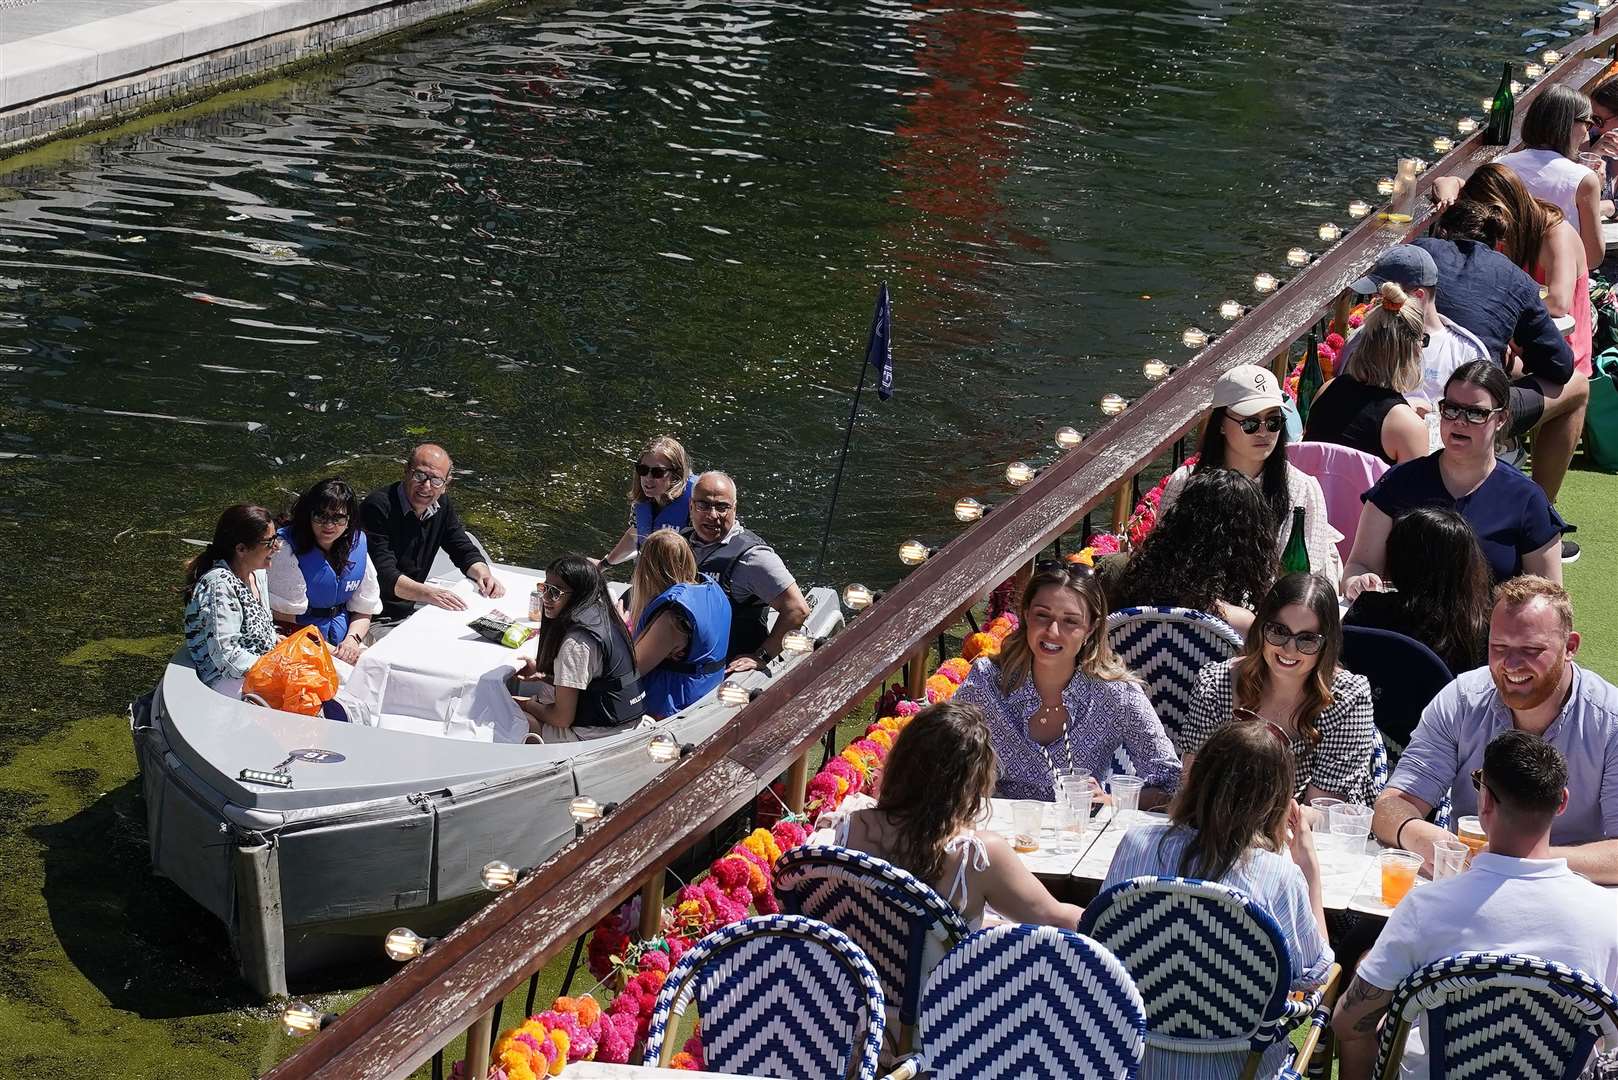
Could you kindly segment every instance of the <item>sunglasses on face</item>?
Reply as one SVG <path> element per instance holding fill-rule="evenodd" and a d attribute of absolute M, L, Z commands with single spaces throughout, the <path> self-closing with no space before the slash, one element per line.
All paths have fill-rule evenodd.
<path fill-rule="evenodd" d="M 1279 740 L 1282 745 L 1290 748 L 1291 740 L 1286 731 L 1277 724 L 1264 718 L 1254 710 L 1243 707 L 1238 707 L 1233 710 L 1232 717 L 1233 721 L 1248 723 L 1256 723 L 1264 725 L 1267 731 Z"/>
<path fill-rule="evenodd" d="M 1305 655 L 1313 655 L 1319 652 L 1325 640 L 1322 634 L 1315 632 L 1294 632 L 1280 622 L 1266 622 L 1262 630 L 1264 641 L 1277 648 L 1283 648 L 1293 642 L 1298 653 Z"/>
<path fill-rule="evenodd" d="M 1251 435 L 1255 434 L 1262 428 L 1270 433 L 1278 433 L 1285 427 L 1285 419 L 1278 414 L 1266 417 L 1250 417 L 1244 418 L 1228 417 L 1237 424 L 1244 434 Z"/>
<path fill-rule="evenodd" d="M 448 482 L 446 478 L 419 470 L 412 470 L 409 477 L 415 485 L 425 485 L 434 490 L 442 490 Z"/>
<path fill-rule="evenodd" d="M 1483 770 L 1481 767 L 1473 770 L 1470 774 L 1471 783 L 1475 791 L 1483 791 L 1486 787 L 1492 798 L 1498 800 L 1498 796 L 1493 789 L 1484 781 L 1483 774 Z"/>
<path fill-rule="evenodd" d="M 1441 417 L 1445 420 L 1453 422 L 1464 418 L 1467 423 L 1475 426 L 1484 424 L 1494 413 L 1498 412 L 1499 408 L 1485 408 L 1452 403 L 1446 399 L 1441 399 L 1438 404 Z"/>
<path fill-rule="evenodd" d="M 349 516 L 345 513 L 317 513 L 312 516 L 313 522 L 318 525 L 333 527 L 348 524 Z"/>
<path fill-rule="evenodd" d="M 283 544 L 283 540 L 279 534 L 273 534 L 270 536 L 256 541 L 250 546 L 263 546 L 269 548 L 272 552 L 280 549 Z"/>
<path fill-rule="evenodd" d="M 671 467 L 659 466 L 653 466 L 637 463 L 635 470 L 638 477 L 650 477 L 661 480 L 673 474 L 675 470 Z"/>
<path fill-rule="evenodd" d="M 545 600 L 553 602 L 560 601 L 567 592 L 565 588 L 552 584 L 546 584 L 542 586 L 542 592 Z"/>

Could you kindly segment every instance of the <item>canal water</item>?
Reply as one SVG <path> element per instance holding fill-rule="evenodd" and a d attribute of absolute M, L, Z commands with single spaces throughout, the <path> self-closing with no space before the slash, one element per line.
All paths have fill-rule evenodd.
<path fill-rule="evenodd" d="M 1172 1 L 1127 5 L 669 0 L 507 8 L 351 62 L 0 165 L 0 659 L 0 940 L 0 980 L 42 1011 L 104 1030 L 110 1053 L 153 1042 L 256 1068 L 267 1051 L 187 1021 L 98 1027 L 107 1016 L 185 1018 L 237 999 L 216 941 L 177 894 L 146 876 L 127 742 L 115 714 L 154 680 L 179 631 L 181 565 L 227 502 L 286 503 L 313 480 L 339 473 L 362 487 L 393 480 L 407 446 L 430 436 L 454 453 L 461 509 L 501 558 L 532 565 L 567 552 L 604 553 L 623 526 L 629 462 L 649 435 L 673 432 L 701 463 L 738 477 L 744 518 L 806 574 L 814 554 L 878 282 L 893 290 L 895 395 L 862 406 L 824 580 L 891 583 L 901 539 L 947 540 L 956 496 L 999 499 L 1007 459 L 1039 460 L 1058 425 L 1096 430 L 1102 393 L 1139 394 L 1144 359 L 1182 360 L 1181 329 L 1215 324 L 1221 298 L 1250 299 L 1250 278 L 1335 220 L 1403 155 L 1420 154 L 1493 91 L 1501 68 L 1569 35 L 1573 9 L 1522 10 L 1519 0 L 1479 0 L 1458 12 L 1412 0 Z"/>

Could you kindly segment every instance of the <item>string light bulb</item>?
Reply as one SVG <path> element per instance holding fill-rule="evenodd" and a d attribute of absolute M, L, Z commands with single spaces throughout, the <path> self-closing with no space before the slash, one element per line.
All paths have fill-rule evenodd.
<path fill-rule="evenodd" d="M 1513 80 L 1510 84 L 1510 89 L 1513 95 L 1519 94 L 1523 91 L 1524 87 L 1521 81 Z"/>
<path fill-rule="evenodd" d="M 1432 143 L 1432 147 L 1435 152 L 1439 154 L 1446 154 L 1452 150 L 1454 145 L 1453 140 L 1447 136 L 1438 136 L 1433 139 Z"/>
<path fill-rule="evenodd" d="M 522 872 L 505 861 L 493 860 L 484 865 L 480 872 L 480 879 L 484 888 L 489 892 L 500 893 L 516 884 Z"/>
<path fill-rule="evenodd" d="M 1481 100 L 1481 104 L 1485 112 L 1492 112 L 1493 104 L 1492 99 L 1486 98 Z"/>
<path fill-rule="evenodd" d="M 1330 222 L 1327 222 L 1320 225 L 1316 233 L 1323 242 L 1332 243 L 1336 242 L 1342 236 L 1342 230 L 1340 226 Z"/>
<path fill-rule="evenodd" d="M 747 704 L 751 699 L 751 691 L 736 680 L 727 679 L 721 685 L 717 693 L 718 700 L 723 704 L 733 707 L 739 707 Z"/>
<path fill-rule="evenodd" d="M 1035 469 L 1023 461 L 1015 461 L 1008 464 L 1005 471 L 1005 478 L 1007 483 L 1015 487 L 1020 487 L 1030 482 L 1035 477 Z"/>
<path fill-rule="evenodd" d="M 590 821 L 597 820 L 603 817 L 603 810 L 598 801 L 589 796 L 577 796 L 569 801 L 569 814 L 575 824 L 582 825 Z M 721 701 L 723 690 L 723 685 L 721 691 Z"/>
<path fill-rule="evenodd" d="M 667 764 L 679 760 L 682 755 L 682 748 L 678 738 L 666 731 L 660 731 L 652 737 L 647 746 L 647 752 L 652 761 L 659 764 Z M 786 643 L 784 639 L 781 647 L 786 651 Z"/>
<path fill-rule="evenodd" d="M 898 551 L 899 559 L 904 565 L 913 567 L 921 565 L 930 556 L 931 552 L 927 546 L 918 540 L 910 539 L 901 544 Z"/>
<path fill-rule="evenodd" d="M 1059 427 L 1054 433 L 1053 440 L 1057 448 L 1065 451 L 1074 449 L 1081 444 L 1083 438 L 1080 432 L 1070 426 Z"/>
<path fill-rule="evenodd" d="M 1307 265 L 1311 258 L 1310 253 L 1302 247 L 1293 247 L 1286 253 L 1286 262 L 1293 267 L 1302 267 Z"/>
<path fill-rule="evenodd" d="M 812 653 L 815 648 L 814 640 L 800 631 L 793 631 L 783 636 L 781 643 L 781 650 L 782 654 L 806 655 Z"/>
<path fill-rule="evenodd" d="M 336 1013 L 323 1013 L 308 1003 L 300 1000 L 290 1002 L 284 1007 L 281 1017 L 282 1029 L 288 1036 L 301 1037 L 318 1031 L 336 1019 Z"/>
<path fill-rule="evenodd" d="M 971 523 L 981 519 L 984 511 L 982 503 L 970 496 L 958 499 L 954 505 L 954 515 L 957 521 L 964 523 Z"/>
<path fill-rule="evenodd" d="M 1168 376 L 1172 371 L 1171 366 L 1159 359 L 1154 358 L 1146 361 L 1143 365 L 1143 376 L 1150 382 L 1159 382 Z"/>
<path fill-rule="evenodd" d="M 1260 272 L 1253 278 L 1253 287 L 1259 294 L 1266 294 L 1274 292 L 1279 286 L 1279 281 L 1274 275 L 1267 272 Z"/>
<path fill-rule="evenodd" d="M 1378 180 L 1377 185 L 1377 191 L 1380 196 L 1390 196 L 1394 193 L 1395 187 L 1395 180 L 1390 177 L 1385 177 Z"/>
<path fill-rule="evenodd" d="M 1576 17 L 1579 22 L 1588 22 L 1593 20 L 1595 14 L 1593 10 L 1586 8 L 1579 8 L 1576 12 Z"/>
<path fill-rule="evenodd" d="M 1207 344 L 1209 339 L 1207 332 L 1196 326 L 1185 328 L 1182 334 L 1182 342 L 1187 348 L 1196 349 L 1204 348 Z"/>
<path fill-rule="evenodd" d="M 1366 217 L 1371 211 L 1372 207 L 1368 202 L 1356 198 L 1347 205 L 1347 212 L 1351 218 L 1358 219 Z"/>
<path fill-rule="evenodd" d="M 1103 396 L 1100 401 L 1100 409 L 1103 414 L 1110 417 L 1118 415 L 1125 411 L 1128 405 L 1127 399 L 1116 393 L 1110 393 Z"/>
<path fill-rule="evenodd" d="M 1538 63 L 1530 62 L 1524 65 L 1524 74 L 1527 78 L 1534 79 L 1540 78 L 1544 73 L 1544 68 Z"/>
<path fill-rule="evenodd" d="M 842 593 L 842 601 L 845 606 L 852 611 L 859 612 L 870 606 L 874 599 L 873 595 L 870 589 L 862 584 L 852 583 L 845 587 Z"/>
<path fill-rule="evenodd" d="M 1238 301 L 1234 299 L 1227 299 L 1221 303 L 1219 310 L 1220 316 L 1227 321 L 1234 321 L 1240 318 L 1245 312 L 1244 306 Z"/>
<path fill-rule="evenodd" d="M 1604 10 L 1611 5 L 1612 0 L 1596 0 L 1597 9 Z"/>
<path fill-rule="evenodd" d="M 1468 116 L 1460 118 L 1456 124 L 1457 132 L 1463 135 L 1469 135 L 1473 133 L 1477 130 L 1479 125 L 1476 119 Z"/>
<path fill-rule="evenodd" d="M 417 958 L 424 952 L 430 943 L 429 939 L 423 937 L 407 927 L 397 927 L 387 933 L 384 943 L 384 950 L 391 959 L 401 963 Z"/>
<path fill-rule="evenodd" d="M 1414 172 L 1418 175 L 1426 171 L 1430 164 L 1426 160 L 1419 159 L 1412 159 Z M 1513 93 L 1519 92 L 1514 89 Z"/>

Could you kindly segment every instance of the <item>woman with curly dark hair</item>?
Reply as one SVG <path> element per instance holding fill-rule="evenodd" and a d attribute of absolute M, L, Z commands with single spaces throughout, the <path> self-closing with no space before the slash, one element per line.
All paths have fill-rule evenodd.
<path fill-rule="evenodd" d="M 1151 605 L 1189 608 L 1218 616 L 1244 635 L 1253 623 L 1253 608 L 1267 592 L 1278 571 L 1271 512 L 1257 483 L 1234 470 L 1218 468 L 1198 471 L 1189 478 L 1177 499 L 1130 557 L 1110 593 L 1112 609 Z"/>

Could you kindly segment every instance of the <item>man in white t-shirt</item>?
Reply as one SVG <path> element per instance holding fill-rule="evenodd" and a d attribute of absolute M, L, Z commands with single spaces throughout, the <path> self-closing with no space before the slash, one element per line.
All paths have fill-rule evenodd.
<path fill-rule="evenodd" d="M 1507 951 L 1527 954 L 1573 966 L 1611 986 L 1618 985 L 1618 897 L 1569 870 L 1565 859 L 1550 858 L 1550 825 L 1567 804 L 1567 766 L 1558 749 L 1539 736 L 1513 729 L 1491 740 L 1472 782 L 1478 789 L 1478 814 L 1489 843 L 1462 874 L 1415 889 L 1397 906 L 1378 939 L 1359 964 L 1356 975 L 1337 1004 L 1331 1026 L 1339 1041 L 1341 1080 L 1369 1080 L 1374 1067 L 1380 1023 L 1397 1021 L 1385 1017 L 1395 988 L 1411 973 L 1431 962 L 1463 951 Z M 1402 1065 L 1403 1077 L 1427 1077 L 1425 1055 L 1413 1030 Z"/>

